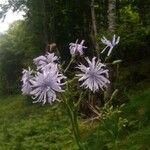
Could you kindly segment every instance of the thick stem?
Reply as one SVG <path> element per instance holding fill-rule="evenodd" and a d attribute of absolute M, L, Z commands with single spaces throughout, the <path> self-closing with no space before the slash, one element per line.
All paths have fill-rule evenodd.
<path fill-rule="evenodd" d="M 75 140 L 77 145 L 79 149 L 79 150 L 83 150 L 80 136 L 79 130 L 77 117 L 77 113 L 75 108 L 72 108 L 72 104 L 69 104 L 67 100 L 65 100 L 65 104 L 67 109 L 68 115 L 70 119 L 72 127 Z"/>
<path fill-rule="evenodd" d="M 76 141 L 78 144 L 79 149 L 82 149 L 81 139 L 80 136 L 78 124 L 77 115 L 75 110 L 73 113 L 73 119 L 74 123 L 73 121 L 73 127 L 77 138 Z"/>

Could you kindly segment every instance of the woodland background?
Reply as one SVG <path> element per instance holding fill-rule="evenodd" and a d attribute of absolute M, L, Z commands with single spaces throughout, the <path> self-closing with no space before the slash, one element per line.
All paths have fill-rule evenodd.
<path fill-rule="evenodd" d="M 125 102 L 125 107 L 122 115 L 129 119 L 128 126 L 119 137 L 118 141 L 119 149 L 144 150 L 148 150 L 150 146 L 149 144 L 150 130 L 149 124 L 150 114 L 149 106 L 150 92 L 149 83 L 150 65 L 149 61 L 150 57 L 150 0 L 8 0 L 8 3 L 0 5 L 0 17 L 4 19 L 6 14 L 9 9 L 16 11 L 25 11 L 25 20 L 17 21 L 10 25 L 9 30 L 5 33 L 0 35 L 0 93 L 1 97 L 0 104 L 0 149 L 34 149 L 71 150 L 76 148 L 70 134 L 69 127 L 69 122 L 64 112 L 60 109 L 54 107 L 48 106 L 33 105 L 31 101 L 21 96 L 21 76 L 22 69 L 32 64 L 33 58 L 45 53 L 45 52 L 58 49 L 62 62 L 68 63 L 70 59 L 69 46 L 70 41 L 75 43 L 76 39 L 85 40 L 85 44 L 88 48 L 83 52 L 90 57 L 99 55 L 104 47 L 100 40 L 103 35 L 111 39 L 113 34 L 119 35 L 121 38 L 120 43 L 114 51 L 111 60 L 121 59 L 121 61 L 118 81 L 116 86 L 120 89 L 120 94 L 115 102 L 116 105 Z M 115 149 L 114 139 L 101 127 L 100 123 L 96 123 L 88 125 L 82 125 L 83 119 L 81 116 L 81 131 L 89 149 L 100 150 Z M 111 124 L 115 124 L 112 119 L 108 124 L 107 128 L 113 131 Z M 50 44 L 56 45 L 50 50 Z"/>

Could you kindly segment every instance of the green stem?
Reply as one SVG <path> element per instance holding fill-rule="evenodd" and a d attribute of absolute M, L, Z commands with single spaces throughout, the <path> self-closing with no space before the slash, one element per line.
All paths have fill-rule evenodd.
<path fill-rule="evenodd" d="M 119 64 L 117 64 L 116 69 L 116 85 L 117 85 L 119 78 Z M 116 88 L 117 88 L 117 87 L 116 86 Z"/>
<path fill-rule="evenodd" d="M 82 146 L 81 141 L 79 130 L 78 125 L 77 116 L 76 109 L 70 106 L 73 104 L 69 104 L 67 100 L 65 98 L 65 102 L 64 100 L 67 109 L 68 115 L 70 119 L 73 131 L 75 140 L 77 145 L 79 149 L 79 150 L 83 150 Z"/>
<path fill-rule="evenodd" d="M 64 71 L 65 74 L 66 72 L 67 71 L 74 60 L 74 57 L 72 57 L 68 65 Z"/>
<path fill-rule="evenodd" d="M 115 141 L 115 149 L 118 150 L 118 146 L 117 139 Z"/>
<path fill-rule="evenodd" d="M 105 64 L 106 62 L 109 58 L 107 55 L 104 61 Z"/>
<path fill-rule="evenodd" d="M 81 92 L 78 100 L 75 104 L 75 107 L 78 107 L 86 94 L 87 94 L 87 89 L 85 92 Z"/>
<path fill-rule="evenodd" d="M 72 115 L 73 119 L 72 126 L 73 126 L 76 136 L 76 141 L 79 148 L 81 150 L 82 148 L 81 140 L 78 126 L 77 115 L 75 111 L 73 113 L 73 117 Z"/>
<path fill-rule="evenodd" d="M 78 125 L 77 119 L 77 115 L 76 112 L 70 109 L 70 113 L 69 111 L 70 115 L 70 118 L 73 130 L 76 142 L 78 146 L 79 150 L 82 150 L 81 138 L 80 137 Z"/>

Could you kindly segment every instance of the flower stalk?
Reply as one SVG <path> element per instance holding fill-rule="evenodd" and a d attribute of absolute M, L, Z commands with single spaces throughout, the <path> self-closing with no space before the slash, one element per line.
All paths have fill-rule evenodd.
<path fill-rule="evenodd" d="M 74 138 L 79 150 L 84 150 L 83 146 L 81 142 L 81 139 L 79 130 L 78 119 L 77 114 L 77 110 L 74 104 L 73 105 L 73 101 L 69 101 L 66 97 L 62 96 L 64 97 L 64 101 L 63 101 L 65 105 L 65 107 L 67 111 L 68 116 L 71 122 L 72 130 L 73 130 Z"/>
<path fill-rule="evenodd" d="M 66 68 L 65 67 L 64 73 L 66 73 L 70 67 L 70 66 L 73 62 L 75 58 L 76 57 L 72 57 L 69 63 Z"/>
<path fill-rule="evenodd" d="M 101 91 L 99 90 L 105 91 L 110 83 L 109 76 L 109 70 L 107 67 L 106 61 L 108 61 L 111 56 L 112 48 L 119 43 L 120 37 L 116 38 L 115 34 L 112 41 L 107 40 L 104 36 L 101 40 L 106 46 L 102 52 L 103 53 L 109 47 L 108 53 L 103 64 L 100 59 L 96 57 L 90 58 L 86 57 L 84 63 L 79 63 L 76 67 L 78 70 L 73 78 L 67 80 L 67 77 L 63 75 L 68 71 L 72 63 L 75 61 L 76 55 L 83 55 L 83 49 L 88 48 L 82 44 L 85 44 L 83 39 L 79 44 L 77 39 L 75 43 L 69 43 L 70 53 L 72 57 L 66 68 L 63 71 L 62 68 L 63 64 L 60 64 L 58 56 L 53 53 L 47 52 L 44 56 L 42 55 L 34 59 L 33 61 L 36 67 L 35 71 L 29 68 L 28 70 L 24 69 L 22 73 L 23 73 L 22 80 L 23 83 L 22 88 L 22 92 L 24 95 L 28 95 L 32 96 L 32 99 L 35 99 L 34 103 L 39 102 L 43 103 L 43 105 L 47 103 L 52 104 L 56 101 L 61 101 L 64 105 L 71 123 L 73 133 L 75 141 L 79 150 L 84 150 L 85 148 L 81 140 L 78 121 L 78 109 L 81 103 L 88 91 L 89 95 L 88 96 L 89 101 L 89 105 L 92 110 L 96 110 L 93 108 L 94 103 L 95 93 Z M 81 90 L 78 94 L 80 93 L 79 99 L 75 102 L 72 98 L 72 93 L 70 89 L 75 86 L 71 86 L 75 83 L 76 79 L 81 83 L 80 87 L 83 87 L 86 91 Z M 62 98 L 61 100 L 57 99 L 57 93 L 61 93 Z M 119 64 L 117 64 L 117 76 L 118 74 Z M 113 93 L 112 97 L 113 99 L 117 92 Z M 77 82 L 76 91 L 79 84 Z M 121 61 L 116 61 L 115 64 Z M 100 116 L 96 111 L 94 112 Z"/>

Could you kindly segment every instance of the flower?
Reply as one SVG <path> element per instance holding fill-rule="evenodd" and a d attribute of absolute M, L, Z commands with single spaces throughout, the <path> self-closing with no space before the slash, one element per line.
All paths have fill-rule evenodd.
<path fill-rule="evenodd" d="M 103 53 L 109 46 L 109 49 L 107 55 L 108 56 L 110 56 L 111 53 L 113 48 L 115 47 L 113 46 L 115 46 L 119 43 L 120 39 L 120 37 L 119 35 L 117 39 L 116 36 L 117 35 L 114 35 L 112 41 L 109 40 L 108 41 L 104 35 L 103 38 L 101 38 L 102 43 L 106 45 L 106 46 L 101 53 Z"/>
<path fill-rule="evenodd" d="M 71 46 L 69 47 L 71 55 L 74 55 L 78 53 L 81 55 L 83 55 L 83 49 L 88 47 L 83 46 L 83 45 L 85 41 L 83 39 L 80 44 L 78 44 L 78 40 L 77 38 L 76 43 L 72 43 L 68 44 Z"/>
<path fill-rule="evenodd" d="M 22 71 L 23 75 L 21 81 L 23 82 L 22 89 L 23 90 L 21 90 L 23 95 L 29 95 L 32 89 L 30 80 L 33 78 L 32 74 L 33 72 L 30 68 L 29 66 L 28 70 L 24 69 L 23 68 L 23 73 Z"/>
<path fill-rule="evenodd" d="M 46 55 L 47 61 L 47 63 L 53 63 L 58 60 L 58 57 L 54 55 L 56 54 L 54 53 L 48 53 L 48 51 Z"/>
<path fill-rule="evenodd" d="M 51 65 L 50 64 L 56 63 L 54 62 L 58 60 L 58 59 L 57 55 L 56 57 L 54 53 L 50 53 L 46 52 L 48 53 L 44 56 L 40 56 L 34 59 L 33 60 L 36 65 L 38 70 L 40 69 L 44 69 L 46 67 L 47 69 L 47 64 L 50 68 Z"/>
<path fill-rule="evenodd" d="M 34 62 L 36 66 L 40 66 L 44 64 L 43 63 L 45 64 L 46 60 L 46 57 L 44 56 L 40 56 L 38 57 L 34 59 L 33 58 L 33 62 Z"/>
<path fill-rule="evenodd" d="M 76 76 L 81 78 L 78 79 L 80 80 L 78 81 L 83 81 L 82 85 L 80 85 L 86 87 L 84 88 L 89 88 L 90 90 L 94 92 L 100 90 L 98 89 L 105 90 L 103 89 L 107 88 L 107 84 L 111 83 L 110 82 L 108 79 L 108 69 L 104 68 L 107 67 L 103 64 L 99 62 L 101 61 L 99 59 L 96 63 L 96 57 L 94 57 L 91 62 L 88 57 L 87 59 L 86 57 L 86 60 L 88 64 L 88 66 L 86 66 L 82 64 L 78 65 L 78 67 L 77 67 L 82 73 L 77 74 Z"/>
<path fill-rule="evenodd" d="M 58 71 L 58 65 L 54 63 L 50 63 L 41 68 L 41 71 L 48 71 L 52 69 L 53 69 L 54 72 Z"/>
<path fill-rule="evenodd" d="M 39 102 L 43 102 L 43 104 L 45 104 L 47 100 L 50 104 L 56 100 L 56 92 L 63 92 L 62 88 L 60 87 L 65 83 L 61 83 L 61 80 L 67 78 L 60 73 L 58 71 L 56 67 L 57 66 L 53 66 L 53 68 L 45 70 L 42 71 L 44 72 L 37 72 L 36 76 L 31 80 L 32 85 L 33 89 L 31 92 L 31 95 L 33 95 L 33 99 L 39 98 L 33 103 Z"/>

